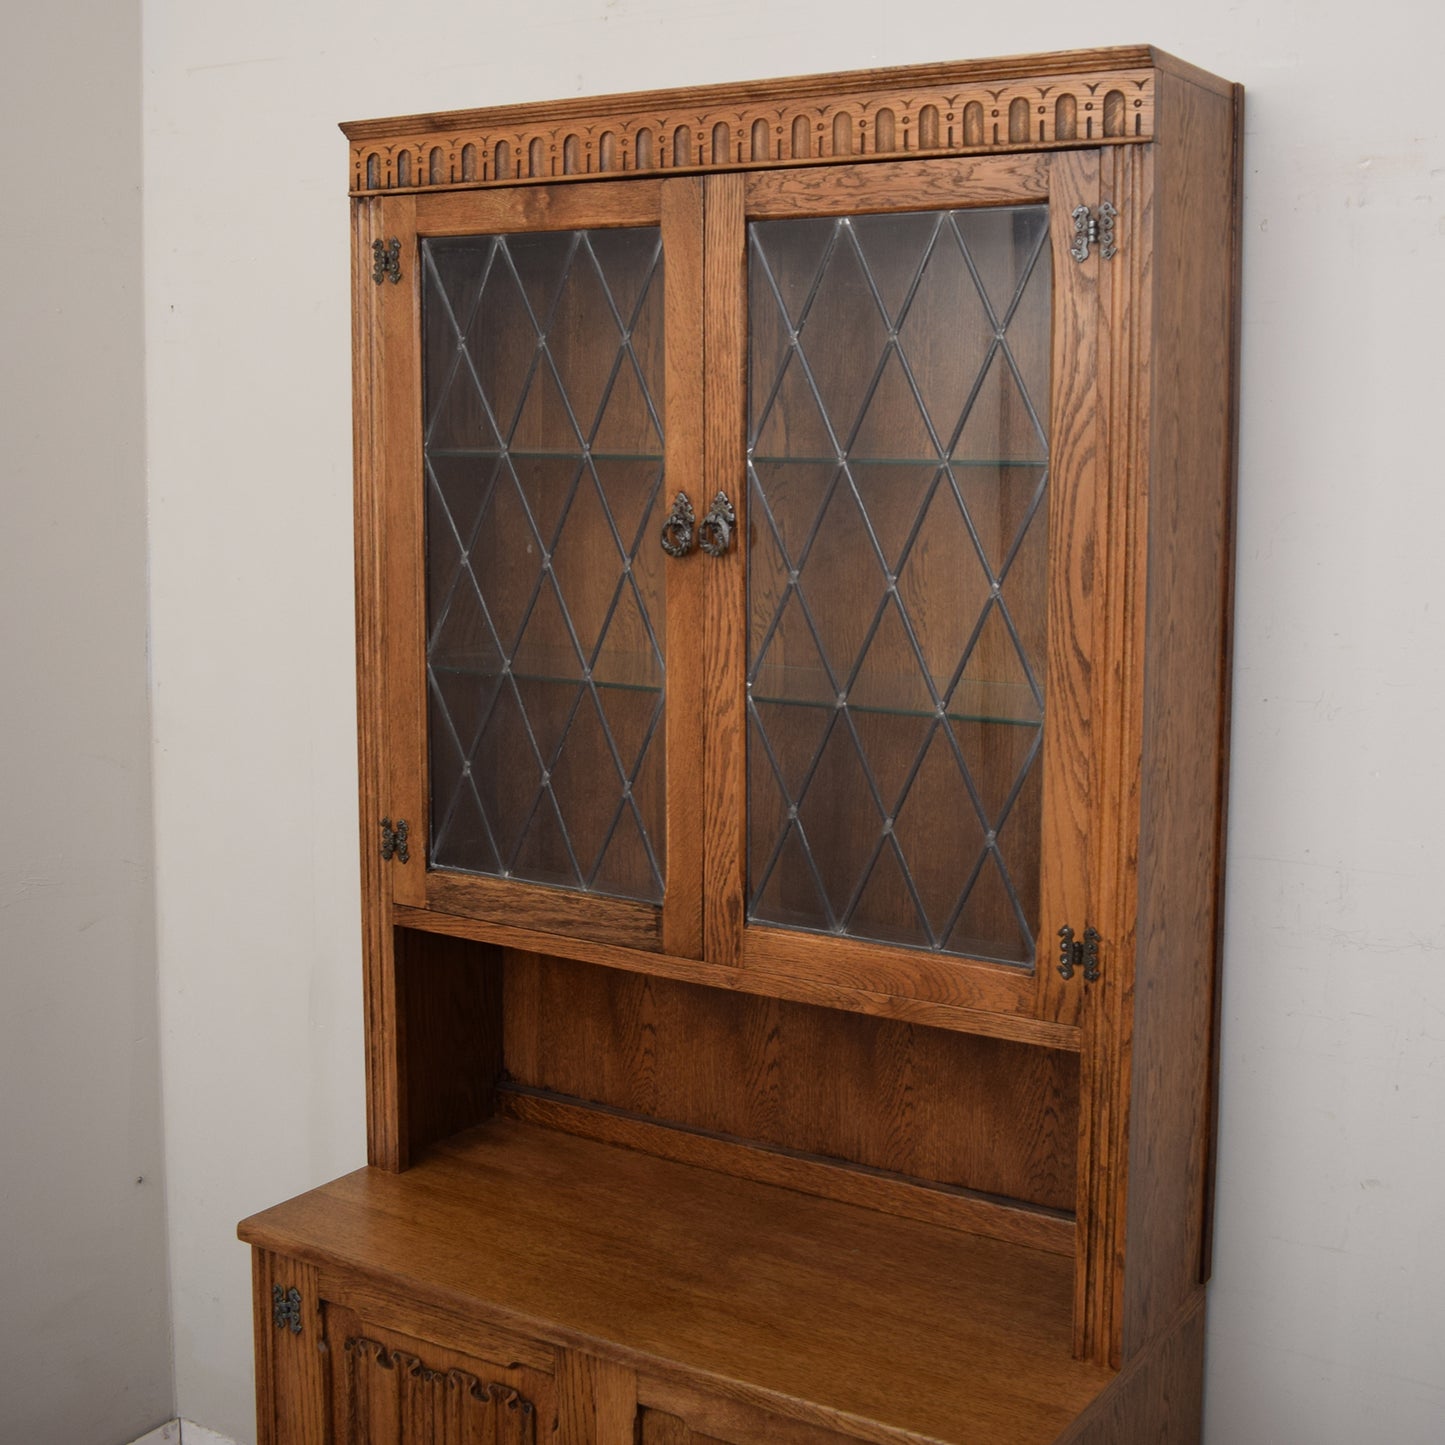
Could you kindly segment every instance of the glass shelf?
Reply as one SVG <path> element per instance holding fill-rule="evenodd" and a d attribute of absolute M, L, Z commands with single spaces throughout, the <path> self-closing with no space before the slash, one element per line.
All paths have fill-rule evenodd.
<path fill-rule="evenodd" d="M 749 453 L 748 459 L 751 464 L 777 465 L 847 466 L 900 466 L 935 469 L 946 465 L 953 467 L 999 468 L 1012 467 L 1040 470 L 1048 466 L 1047 458 L 984 458 L 924 456 L 919 457 L 870 456 L 861 454 L 829 455 L 768 455 Z"/>
<path fill-rule="evenodd" d="M 656 695 L 662 693 L 661 668 L 655 657 L 648 655 L 623 655 L 601 658 L 588 672 L 575 657 L 562 654 L 556 649 L 538 649 L 536 655 L 518 658 L 509 663 L 494 656 L 441 662 L 434 660 L 428 665 L 432 673 L 452 678 L 473 678 L 490 684 L 501 677 L 509 676 L 519 683 L 538 683 L 577 687 L 590 683 L 597 688 Z"/>
<path fill-rule="evenodd" d="M 572 448 L 550 449 L 497 447 L 455 448 L 428 446 L 426 452 L 428 457 L 499 459 L 504 456 L 524 460 L 580 460 L 585 456 L 600 462 L 648 462 L 661 463 L 664 459 L 662 451 L 620 452 L 586 449 L 579 445 Z"/>
<path fill-rule="evenodd" d="M 844 707 L 853 712 L 902 717 L 943 717 L 952 722 L 981 723 L 1033 728 L 1042 726 L 1042 714 L 1032 689 L 1027 683 L 964 679 L 957 686 L 940 714 L 918 675 L 862 679 L 843 696 L 833 692 L 827 675 L 819 669 L 764 665 L 749 686 L 749 695 L 755 703 L 814 709 L 834 710 Z"/>

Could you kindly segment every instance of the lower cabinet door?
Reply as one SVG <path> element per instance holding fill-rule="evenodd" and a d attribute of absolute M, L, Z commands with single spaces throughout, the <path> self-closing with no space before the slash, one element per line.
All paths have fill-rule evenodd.
<path fill-rule="evenodd" d="M 555 1429 L 551 1378 L 521 1367 L 508 1367 L 377 1326 L 348 1309 L 327 1305 L 325 1327 L 329 1359 L 332 1438 L 338 1445 L 540 1445 L 550 1445 Z"/>
<path fill-rule="evenodd" d="M 264 1250 L 254 1252 L 258 1445 L 555 1445 L 559 1441 L 555 1352 L 550 1345 L 434 1310 Z"/>

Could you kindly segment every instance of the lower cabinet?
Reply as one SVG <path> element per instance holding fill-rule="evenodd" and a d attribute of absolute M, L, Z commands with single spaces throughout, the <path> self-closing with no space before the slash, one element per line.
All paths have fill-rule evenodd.
<path fill-rule="evenodd" d="M 852 1438 L 774 1415 L 753 1405 L 647 1377 L 625 1366 L 403 1300 L 279 1254 L 254 1249 L 258 1445 L 765 1445 L 844 1445 Z"/>

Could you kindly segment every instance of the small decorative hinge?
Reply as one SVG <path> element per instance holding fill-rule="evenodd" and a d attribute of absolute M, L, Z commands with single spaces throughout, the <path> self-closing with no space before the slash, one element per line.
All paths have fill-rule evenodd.
<path fill-rule="evenodd" d="M 382 836 L 381 847 L 381 858 L 385 861 L 390 861 L 395 856 L 403 865 L 409 861 L 408 835 L 408 823 L 405 819 L 398 820 L 394 826 L 389 818 L 384 818 L 379 822 Z"/>
<path fill-rule="evenodd" d="M 1094 927 L 1085 927 L 1082 940 L 1076 940 L 1073 929 L 1067 925 L 1059 929 L 1060 948 L 1058 966 L 1058 972 L 1063 979 L 1068 980 L 1072 978 L 1076 969 L 1082 969 L 1085 982 L 1096 982 L 1100 976 L 1099 945 L 1102 937 Z"/>
<path fill-rule="evenodd" d="M 374 266 L 372 276 L 375 283 L 382 284 L 387 278 L 394 284 L 399 283 L 402 277 L 400 259 L 401 244 L 398 238 L 392 238 L 388 244 L 379 239 L 373 242 Z"/>
<path fill-rule="evenodd" d="M 1098 245 L 1102 260 L 1110 260 L 1118 252 L 1115 237 L 1115 222 L 1118 212 L 1111 202 L 1105 201 L 1099 207 L 1097 217 L 1092 214 L 1087 206 L 1079 205 L 1071 213 L 1074 224 L 1074 243 L 1070 248 L 1070 255 L 1079 263 L 1088 259 L 1090 245 Z"/>
<path fill-rule="evenodd" d="M 298 1335 L 302 1332 L 301 1308 L 302 1302 L 300 1292 L 295 1286 L 285 1290 L 280 1284 L 275 1284 L 272 1291 L 273 1319 L 277 1329 L 289 1329 L 291 1333 Z"/>

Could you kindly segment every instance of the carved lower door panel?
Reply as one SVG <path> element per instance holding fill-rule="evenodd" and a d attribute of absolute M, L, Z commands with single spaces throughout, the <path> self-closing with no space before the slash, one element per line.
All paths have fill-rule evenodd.
<path fill-rule="evenodd" d="M 534 1370 L 482 1360 L 438 1344 L 380 1328 L 348 1309 L 327 1305 L 325 1329 L 329 1357 L 332 1439 L 339 1445 L 549 1445 L 556 1440 L 554 1395 L 551 1378 Z"/>

